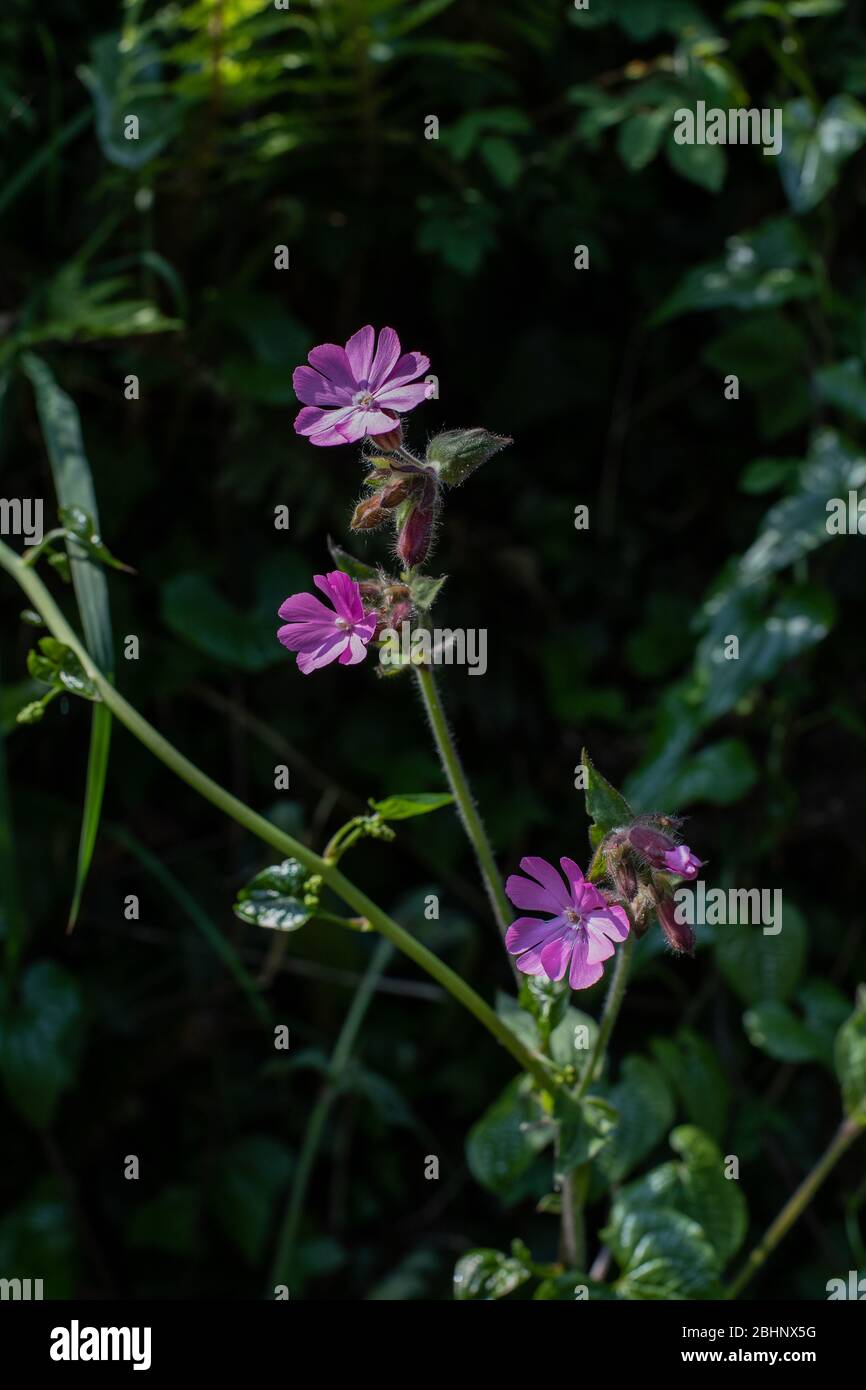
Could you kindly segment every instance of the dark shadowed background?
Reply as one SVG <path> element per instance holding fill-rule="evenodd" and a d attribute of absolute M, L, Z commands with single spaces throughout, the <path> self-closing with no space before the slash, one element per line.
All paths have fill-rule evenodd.
<path fill-rule="evenodd" d="M 771 957 L 759 931 L 746 949 L 702 928 L 695 960 L 674 960 L 653 932 L 643 944 L 613 1055 L 652 1058 L 677 1110 L 738 1158 L 755 1238 L 824 1148 L 839 1118 L 831 1043 L 866 969 L 862 918 L 864 550 L 859 536 L 828 536 L 825 504 L 866 480 L 866 297 L 862 253 L 866 125 L 866 49 L 861 6 L 828 0 L 707 6 L 684 0 L 500 1 L 294 0 L 288 12 L 255 0 L 173 5 L 8 1 L 0 26 L 3 254 L 0 258 L 2 496 L 44 496 L 50 524 L 56 497 L 34 390 L 67 392 L 78 412 L 106 544 L 138 573 L 108 572 L 118 685 L 161 731 L 219 782 L 316 848 L 369 797 L 445 786 L 409 680 L 377 681 L 371 663 L 302 677 L 275 638 L 277 605 L 330 566 L 326 535 L 373 562 L 388 555 L 386 537 L 350 538 L 347 523 L 363 477 L 354 448 L 315 449 L 295 435 L 291 372 L 315 342 L 343 341 L 364 323 L 396 327 L 405 348 L 429 353 L 440 392 L 409 419 L 410 443 L 446 427 L 482 425 L 515 441 L 449 498 L 432 568 L 450 576 L 435 611 L 439 624 L 488 629 L 488 673 L 442 672 L 443 694 L 503 870 L 526 854 L 587 859 L 587 822 L 573 773 L 583 747 L 637 808 L 683 812 L 708 883 L 783 890 L 787 917 Z M 333 1047 L 376 943 L 326 924 L 284 938 L 239 922 L 231 903 L 268 855 L 115 728 L 99 839 L 75 934 L 64 936 L 74 881 L 92 709 L 64 696 L 34 726 L 15 725 L 16 711 L 40 694 L 25 665 L 39 632 L 17 620 L 24 599 L 3 578 L 0 882 L 7 979 L 0 990 L 0 1273 L 43 1274 L 50 1296 L 259 1297 L 269 1288 L 280 1223 Z M 535 1208 L 550 1186 L 549 1159 L 497 1178 L 466 1166 L 465 1134 L 514 1073 L 503 1050 L 407 962 L 392 957 L 376 988 L 326 1118 L 288 1272 L 292 1298 L 448 1298 L 454 1260 L 471 1245 L 505 1248 L 518 1235 L 540 1260 L 555 1258 L 557 1220 Z M 449 810 L 402 826 L 393 846 L 365 840 L 346 861 L 349 874 L 490 998 L 512 980 L 456 819 Z M 863 1152 L 853 1151 L 754 1290 L 762 1297 L 823 1297 L 828 1277 L 865 1266 Z M 785 150 L 675 144 L 674 111 L 697 102 L 784 110 Z M 273 1023 L 289 1025 L 290 1053 L 273 1051 Z M 739 661 L 718 661 L 729 633 L 740 639 Z M 253 999 L 237 967 L 270 981 Z M 441 896 L 438 923 L 420 910 L 428 892 Z M 289 533 L 273 529 L 276 505 L 291 507 Z M 140 115 L 139 141 L 122 138 L 127 113 Z M 290 767 L 290 791 L 274 791 L 274 767 Z M 140 637 L 139 661 L 122 659 L 127 634 Z M 290 270 L 274 269 L 275 246 L 289 246 Z M 604 986 L 575 1001 L 596 1014 Z M 439 1156 L 440 1180 L 424 1179 L 426 1156 Z M 606 1208 L 588 1209 L 593 1245 Z M 577 505 L 589 506 L 589 530 L 574 529 Z M 124 399 L 129 374 L 140 378 L 140 400 Z M 72 593 L 45 567 L 71 615 Z"/>

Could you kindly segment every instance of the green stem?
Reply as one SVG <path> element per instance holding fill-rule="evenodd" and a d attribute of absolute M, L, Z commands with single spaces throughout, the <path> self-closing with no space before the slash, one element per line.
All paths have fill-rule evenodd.
<path fill-rule="evenodd" d="M 376 986 L 394 951 L 390 942 L 382 940 L 378 944 L 344 1021 L 330 1060 L 328 1081 L 321 1091 L 308 1120 L 289 1199 L 272 1264 L 270 1298 L 278 1284 L 288 1285 L 292 1275 L 296 1241 L 310 1178 L 329 1114 L 340 1089 L 340 1084 Z"/>
<path fill-rule="evenodd" d="M 454 796 L 465 831 L 473 847 L 499 930 L 504 935 L 513 916 L 483 823 L 479 814 L 454 741 L 449 729 L 432 670 L 430 666 L 415 666 L 415 673 L 431 729 L 451 791 Z"/>
<path fill-rule="evenodd" d="M 751 1253 L 739 1273 L 731 1283 L 726 1293 L 727 1299 L 735 1299 L 781 1241 L 803 1212 L 821 1185 L 850 1146 L 864 1130 L 863 1121 L 856 1117 L 848 1117 L 840 1126 L 827 1149 L 782 1209 L 760 1242 Z"/>
<path fill-rule="evenodd" d="M 390 917 L 336 867 L 260 815 L 205 774 L 159 733 L 116 689 L 98 667 L 61 612 L 39 575 L 24 565 L 17 555 L 0 541 L 0 566 L 15 579 L 42 617 L 51 633 L 74 652 L 103 700 L 121 724 L 175 774 L 219 810 L 285 856 L 296 858 L 314 874 L 320 874 L 325 882 L 348 905 L 448 991 L 500 1042 L 543 1089 L 550 1090 L 551 1082 L 541 1059 L 531 1053 L 467 982 Z"/>
<path fill-rule="evenodd" d="M 632 954 L 635 947 L 636 938 L 633 926 L 622 949 L 617 955 L 616 963 L 604 1006 L 595 1043 L 575 1093 L 575 1099 L 579 1100 L 583 1097 L 593 1080 L 597 1069 L 604 1056 L 624 998 Z"/>

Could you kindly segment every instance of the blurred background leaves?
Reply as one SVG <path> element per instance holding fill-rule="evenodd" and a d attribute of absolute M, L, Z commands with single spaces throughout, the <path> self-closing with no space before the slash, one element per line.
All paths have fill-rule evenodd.
<path fill-rule="evenodd" d="M 689 835 L 715 884 L 781 888 L 787 927 L 749 952 L 722 927 L 700 929 L 696 961 L 675 963 L 652 937 L 642 941 L 607 1093 L 633 1117 L 598 1156 L 619 1192 L 606 1235 L 627 1297 L 713 1292 L 722 1255 L 688 1208 L 712 1142 L 740 1157 L 753 1232 L 763 1228 L 824 1146 L 839 1113 L 832 1044 L 866 969 L 862 917 L 864 555 L 860 537 L 827 535 L 826 501 L 866 487 L 866 281 L 862 262 L 866 57 L 859 4 L 835 0 L 748 0 L 722 8 L 682 0 L 595 0 L 587 11 L 549 1 L 294 0 L 288 10 L 254 0 L 74 5 L 10 0 L 0 21 L 0 211 L 0 457 L 4 496 L 54 496 L 49 389 L 93 478 L 102 538 L 138 575 L 109 575 L 113 652 L 123 690 L 194 760 L 276 821 L 317 846 L 368 798 L 443 785 L 413 696 L 363 669 L 302 679 L 274 641 L 277 603 L 329 566 L 325 535 L 343 544 L 361 476 L 350 450 L 313 450 L 294 436 L 291 371 L 315 341 L 342 341 L 364 322 L 395 325 L 405 346 L 430 353 L 440 392 L 411 421 L 415 434 L 480 423 L 516 441 L 450 499 L 435 564 L 451 576 L 436 610 L 449 625 L 488 628 L 490 669 L 482 682 L 449 673 L 445 698 L 504 868 L 526 853 L 587 855 L 586 822 L 573 774 L 583 745 L 634 806 L 692 813 Z M 0 1270 L 45 1276 L 51 1295 L 260 1296 L 322 1074 L 311 1066 L 275 1074 L 271 1026 L 248 1004 L 252 979 L 298 1053 L 328 1057 L 370 959 L 370 941 L 322 923 L 280 945 L 232 916 L 235 894 L 265 863 L 256 846 L 169 779 L 126 735 L 114 736 L 103 816 L 124 835 L 100 834 L 75 935 L 63 937 L 78 866 L 90 712 L 60 696 L 38 728 L 15 727 L 32 639 L 4 585 L 0 880 L 6 977 L 0 999 L 3 1166 Z M 538 1261 L 555 1258 L 549 1160 L 507 1063 L 429 983 L 395 960 L 380 977 L 328 1118 L 301 1217 L 293 1297 L 448 1298 L 455 1257 L 480 1246 L 465 1286 L 529 1297 L 522 1255 L 501 1255 L 518 1232 Z M 455 820 L 449 812 L 401 825 L 395 845 L 365 842 L 350 867 L 368 889 L 490 998 L 511 980 Z M 822 1297 L 827 1278 L 863 1261 L 856 1156 L 755 1289 L 762 1297 Z M 673 142 L 673 112 L 696 103 L 783 109 L 784 153 Z M 631 1260 L 638 1241 L 659 1245 L 660 1284 L 642 1289 Z M 634 1198 L 640 1164 L 654 1165 L 670 1208 Z M 722 640 L 739 634 L 740 660 L 720 661 Z M 590 1235 L 599 1238 L 607 1206 L 591 1202 Z M 126 634 L 140 637 L 139 661 L 121 659 Z M 128 1154 L 142 1163 L 137 1184 L 122 1177 Z M 275 507 L 290 508 L 290 531 L 274 530 Z M 289 248 L 290 270 L 274 270 L 275 247 Z M 572 1297 L 547 1278 L 537 1297 Z M 589 530 L 574 529 L 577 505 L 590 507 Z M 290 790 L 276 790 L 276 765 L 290 768 Z M 719 1230 L 743 1226 L 720 1208 Z"/>

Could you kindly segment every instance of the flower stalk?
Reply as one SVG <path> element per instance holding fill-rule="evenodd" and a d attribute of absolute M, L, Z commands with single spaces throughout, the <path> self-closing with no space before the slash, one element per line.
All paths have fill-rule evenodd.
<path fill-rule="evenodd" d="M 218 784 L 181 753 L 120 694 L 94 662 L 87 649 L 70 626 L 39 575 L 25 565 L 9 547 L 0 540 L 0 566 L 20 585 L 54 637 L 72 650 L 103 701 L 122 725 L 171 771 L 214 806 L 284 856 L 296 858 L 313 873 L 320 874 L 327 885 L 362 918 L 448 991 L 508 1050 L 523 1070 L 531 1074 L 542 1089 L 550 1090 L 553 1083 L 541 1058 L 532 1054 L 467 982 L 395 921 L 331 863 L 287 834 Z"/>

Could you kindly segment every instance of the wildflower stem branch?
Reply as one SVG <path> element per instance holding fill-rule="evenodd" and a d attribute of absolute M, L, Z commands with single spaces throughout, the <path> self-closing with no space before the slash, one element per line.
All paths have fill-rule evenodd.
<path fill-rule="evenodd" d="M 543 1089 L 550 1090 L 552 1084 L 541 1058 L 534 1056 L 465 980 L 389 916 L 335 866 L 267 820 L 206 775 L 159 733 L 115 688 L 99 668 L 62 613 L 41 578 L 4 543 L 0 541 L 0 566 L 18 583 L 55 638 L 74 652 L 102 700 L 122 725 L 175 774 L 218 809 L 268 845 L 304 864 L 312 873 L 319 874 L 332 890 L 375 930 L 416 963 L 474 1015 Z"/>
<path fill-rule="evenodd" d="M 728 1288 L 726 1295 L 727 1299 L 735 1299 L 772 1253 L 811 1201 L 818 1189 L 857 1137 L 864 1133 L 864 1118 L 852 1116 L 843 1121 L 827 1149 L 782 1209 Z"/>
<path fill-rule="evenodd" d="M 420 664 L 414 670 L 433 736 L 451 790 L 467 835 L 473 847 L 500 933 L 504 936 L 512 914 L 490 844 L 447 722 L 432 668 Z"/>
<path fill-rule="evenodd" d="M 575 1098 L 580 1100 L 588 1089 L 604 1056 L 625 995 L 631 959 L 636 940 L 633 919 L 631 929 L 622 950 L 618 953 L 613 974 L 606 998 L 595 1042 L 579 1083 Z M 627 911 L 627 905 L 620 904 Z"/>

